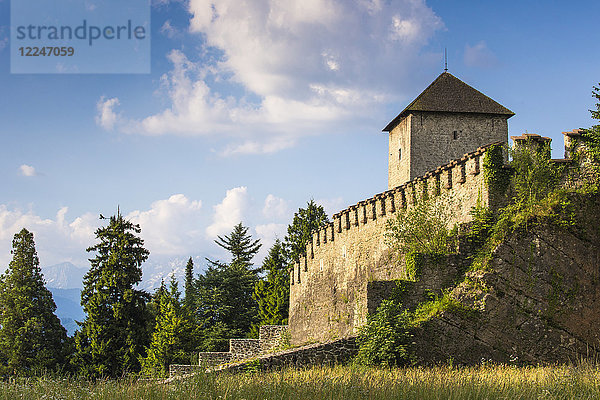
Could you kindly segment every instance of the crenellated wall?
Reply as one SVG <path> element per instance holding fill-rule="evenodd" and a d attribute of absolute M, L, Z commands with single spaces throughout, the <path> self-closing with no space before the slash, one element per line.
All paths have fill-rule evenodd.
<path fill-rule="evenodd" d="M 353 336 L 366 321 L 368 309 L 368 282 L 391 280 L 405 277 L 403 268 L 396 266 L 390 261 L 384 235 L 387 222 L 401 210 L 425 199 L 437 199 L 444 202 L 452 213 L 448 226 L 470 221 L 470 209 L 478 204 L 493 207 L 483 177 L 483 157 L 491 145 L 486 145 L 418 178 L 353 205 L 334 215 L 333 221 L 320 230 L 313 233 L 312 240 L 307 244 L 306 255 L 298 260 L 290 274 L 290 303 L 289 328 L 291 345 L 298 345 L 314 341 L 323 342 L 337 338 Z"/>

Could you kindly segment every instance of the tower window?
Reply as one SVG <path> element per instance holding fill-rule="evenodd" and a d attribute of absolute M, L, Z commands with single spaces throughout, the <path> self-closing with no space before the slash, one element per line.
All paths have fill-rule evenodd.
<path fill-rule="evenodd" d="M 454 140 L 458 139 L 458 133 L 455 129 L 455 131 L 453 131 L 453 138 Z"/>
<path fill-rule="evenodd" d="M 398 159 L 401 160 L 402 158 L 402 152 L 401 148 L 399 148 L 398 153 Z"/>

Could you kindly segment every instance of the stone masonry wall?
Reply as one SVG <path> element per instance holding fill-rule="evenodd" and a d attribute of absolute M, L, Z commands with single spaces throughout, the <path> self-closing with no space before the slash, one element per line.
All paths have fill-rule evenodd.
<path fill-rule="evenodd" d="M 507 116 L 497 115 L 454 113 L 439 113 L 415 112 L 402 120 L 389 134 L 389 153 L 388 188 L 390 189 L 407 182 L 455 159 L 485 143 L 501 142 L 507 144 L 508 132 Z M 399 158 L 400 148 L 402 153 Z"/>
<path fill-rule="evenodd" d="M 409 114 L 406 118 L 402 119 L 394 129 L 389 134 L 389 143 L 388 180 L 388 190 L 411 180 L 410 171 L 411 147 L 410 134 L 410 130 L 412 115 Z M 435 166 L 442 165 L 441 162 Z"/>
<path fill-rule="evenodd" d="M 304 368 L 311 366 L 332 365 L 345 363 L 349 361 L 357 354 L 358 350 L 355 338 L 345 338 L 325 343 L 318 343 L 307 345 L 270 354 L 261 355 L 254 359 L 222 366 L 214 369 L 214 371 L 241 372 L 250 369 L 268 370 L 287 367 Z"/>
<path fill-rule="evenodd" d="M 289 321 L 290 343 L 294 345 L 311 342 L 326 342 L 333 339 L 354 336 L 366 320 L 368 310 L 367 283 L 373 281 L 382 281 L 405 278 L 404 271 L 391 262 L 384 238 L 387 221 L 395 217 L 398 210 L 423 200 L 424 196 L 447 203 L 454 215 L 447 223 L 451 224 L 469 222 L 471 208 L 478 204 L 493 207 L 490 203 L 483 176 L 483 158 L 488 145 L 468 154 L 414 180 L 349 207 L 333 216 L 333 222 L 313 234 L 312 240 L 308 243 L 306 257 L 301 257 L 290 274 L 290 310 Z"/>
<path fill-rule="evenodd" d="M 253 357 L 261 353 L 261 346 L 260 339 L 230 339 L 230 352 L 232 355 L 232 359 L 239 360 Z"/>
<path fill-rule="evenodd" d="M 199 366 L 210 367 L 231 362 L 233 360 L 231 352 L 199 352 Z"/>
<path fill-rule="evenodd" d="M 267 353 L 272 351 L 275 349 L 280 348 L 287 344 L 286 341 L 286 337 L 288 330 L 288 325 L 264 325 L 259 328 L 259 334 L 261 350 L 262 353 Z"/>
<path fill-rule="evenodd" d="M 214 367 L 210 366 L 208 370 L 214 372 L 242 372 L 248 370 L 267 370 L 279 368 L 290 367 L 303 368 L 311 366 L 331 365 L 344 363 L 349 361 L 356 355 L 358 350 L 355 338 L 345 338 L 326 343 L 318 343 L 280 351 L 273 353 L 260 355 L 250 360 L 241 361 Z M 207 371 L 206 366 L 194 365 L 176 365 L 172 364 L 170 367 L 170 377 L 178 376 Z"/>
<path fill-rule="evenodd" d="M 287 333 L 287 325 L 264 325 L 259 328 L 259 339 L 229 339 L 229 352 L 199 352 L 199 366 L 212 367 L 219 365 L 238 361 L 240 360 L 253 358 L 261 354 L 268 353 L 284 345 Z M 183 366 L 178 366 L 175 368 L 184 369 Z"/>

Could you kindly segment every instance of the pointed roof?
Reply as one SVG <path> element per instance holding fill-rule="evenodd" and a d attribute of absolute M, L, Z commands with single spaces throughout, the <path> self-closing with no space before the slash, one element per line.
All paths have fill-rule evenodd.
<path fill-rule="evenodd" d="M 435 80 L 411 103 L 395 118 L 382 130 L 385 132 L 389 132 L 405 117 L 412 112 L 418 111 L 435 112 L 472 113 L 505 115 L 509 118 L 515 114 L 513 112 L 462 81 L 448 72 L 444 72 Z"/>

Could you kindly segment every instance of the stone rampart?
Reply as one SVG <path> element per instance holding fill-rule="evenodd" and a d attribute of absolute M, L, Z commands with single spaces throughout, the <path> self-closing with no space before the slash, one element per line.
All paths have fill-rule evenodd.
<path fill-rule="evenodd" d="M 465 223 L 471 219 L 470 210 L 477 205 L 495 207 L 486 187 L 483 172 L 483 157 L 491 145 L 482 147 L 407 183 L 364 200 L 341 211 L 333 216 L 333 221 L 323 228 L 313 233 L 312 240 L 307 244 L 306 255 L 298 260 L 290 274 L 290 305 L 289 328 L 291 345 L 298 345 L 311 341 L 326 342 L 336 338 L 355 336 L 359 327 L 365 323 L 368 311 L 368 299 L 367 282 L 382 281 L 407 278 L 404 270 L 391 261 L 384 236 L 388 221 L 396 216 L 399 210 L 409 207 L 425 199 L 433 199 L 443 202 L 452 213 L 448 221 L 449 227 L 457 223 Z"/>

